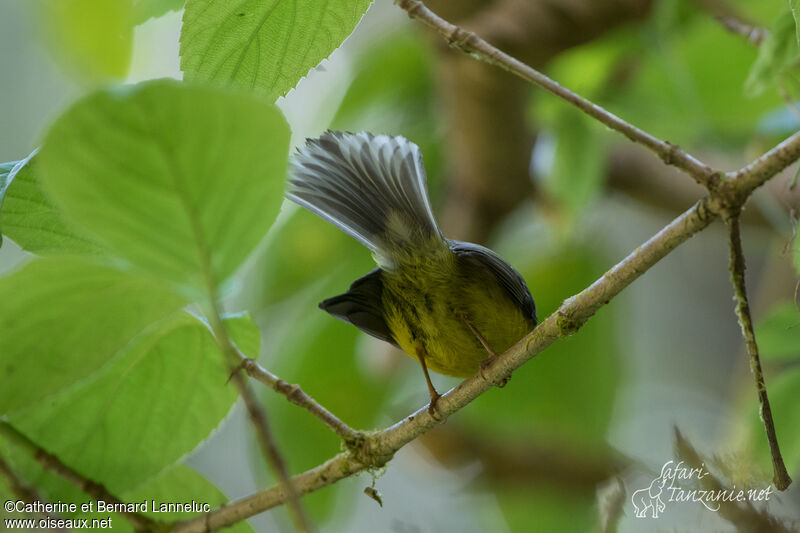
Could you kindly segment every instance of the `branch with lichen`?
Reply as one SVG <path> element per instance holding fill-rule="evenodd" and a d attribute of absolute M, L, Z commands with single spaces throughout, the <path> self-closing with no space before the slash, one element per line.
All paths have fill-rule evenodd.
<path fill-rule="evenodd" d="M 729 230 L 730 264 L 730 277 L 734 290 L 736 305 L 736 312 L 745 342 L 746 349 L 750 360 L 750 368 L 755 381 L 760 408 L 760 415 L 765 429 L 773 466 L 773 484 L 780 490 L 785 490 L 792 482 L 782 458 L 777 437 L 761 364 L 748 301 L 745 279 L 745 262 L 741 240 L 739 214 L 738 210 L 731 213 L 726 214 L 725 219 Z"/>

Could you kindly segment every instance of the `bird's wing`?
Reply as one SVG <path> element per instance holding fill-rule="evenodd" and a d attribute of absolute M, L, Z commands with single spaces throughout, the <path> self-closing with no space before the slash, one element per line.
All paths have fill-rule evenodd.
<path fill-rule="evenodd" d="M 352 324 L 368 334 L 397 346 L 396 342 L 383 316 L 381 269 L 377 268 L 353 282 L 346 293 L 327 299 L 320 303 L 319 307 L 335 317 Z"/>
<path fill-rule="evenodd" d="M 523 311 L 525 316 L 537 322 L 535 303 L 523 278 L 513 267 L 491 250 L 476 244 L 454 240 L 448 240 L 449 247 L 457 256 L 477 262 L 488 269 L 495 277 L 500 285 L 504 288 L 512 299 Z"/>

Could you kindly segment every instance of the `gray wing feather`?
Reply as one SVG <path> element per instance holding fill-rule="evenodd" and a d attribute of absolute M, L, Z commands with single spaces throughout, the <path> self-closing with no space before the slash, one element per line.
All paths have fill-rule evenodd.
<path fill-rule="evenodd" d="M 522 310 L 525 316 L 537 323 L 536 308 L 533 298 L 522 276 L 508 263 L 491 250 L 479 245 L 461 241 L 447 240 L 451 250 L 458 256 L 475 260 L 488 269 L 495 277 L 499 283 Z"/>

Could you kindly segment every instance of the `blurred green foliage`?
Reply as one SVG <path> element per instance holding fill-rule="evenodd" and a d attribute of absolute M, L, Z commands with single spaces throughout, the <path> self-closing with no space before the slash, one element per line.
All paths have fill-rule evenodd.
<path fill-rule="evenodd" d="M 774 307 L 766 318 L 758 323 L 756 329 L 756 336 L 759 346 L 759 351 L 765 359 L 784 360 L 800 359 L 800 312 L 796 303 L 792 302 Z"/>
<path fill-rule="evenodd" d="M 38 0 L 35 4 L 42 22 L 44 39 L 52 51 L 78 80 L 92 84 L 100 84 L 111 80 L 124 78 L 130 66 L 133 44 L 134 0 L 116 0 L 110 2 L 106 0 Z"/>
<path fill-rule="evenodd" d="M 761 94 L 767 89 L 776 85 L 783 86 L 785 77 L 791 70 L 795 68 L 800 57 L 800 47 L 797 40 L 796 26 L 792 11 L 788 9 L 781 13 L 773 24 L 768 35 L 760 47 L 758 55 L 745 83 L 745 90 L 747 95 L 756 96 Z"/>

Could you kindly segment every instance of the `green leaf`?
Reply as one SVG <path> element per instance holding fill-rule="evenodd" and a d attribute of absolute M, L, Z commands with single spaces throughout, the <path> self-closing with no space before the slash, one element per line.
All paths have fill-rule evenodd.
<path fill-rule="evenodd" d="M 777 19 L 771 28 L 769 34 L 760 45 L 758 55 L 749 72 L 744 88 L 747 95 L 752 97 L 760 95 L 768 88 L 780 82 L 782 74 L 796 64 L 800 55 L 800 48 L 796 35 L 796 26 L 792 11 L 787 8 Z"/>
<path fill-rule="evenodd" d="M 252 97 L 161 80 L 115 91 L 99 91 L 79 101 L 57 120 L 48 133 L 39 156 L 45 188 L 66 219 L 107 246 L 108 250 L 143 270 L 178 284 L 194 297 L 230 277 L 265 234 L 277 214 L 282 201 L 289 139 L 288 125 L 276 107 Z"/>
<path fill-rule="evenodd" d="M 789 0 L 789 4 L 791 11 L 795 24 L 795 31 L 798 47 L 800 47 L 800 0 Z"/>
<path fill-rule="evenodd" d="M 37 5 L 45 30 L 46 39 L 54 54 L 72 71 L 91 82 L 104 82 L 109 80 L 122 78 L 127 74 L 132 56 L 133 38 L 132 0 L 40 0 Z"/>
<path fill-rule="evenodd" d="M 4 195 L 7 188 L 10 184 L 13 179 L 12 170 L 17 166 L 20 161 L 9 161 L 11 162 L 0 163 L 0 205 L 2 205 L 2 200 Z"/>
<path fill-rule="evenodd" d="M 146 326 L 181 307 L 185 302 L 152 280 L 132 276 L 76 258 L 48 258 L 34 260 L 18 272 L 0 279 L 0 374 L 2 381 L 0 388 L 0 414 L 21 408 L 57 392 L 97 371 Z"/>
<path fill-rule="evenodd" d="M 192 315 L 181 311 L 150 327 L 131 342 L 117 359 L 82 383 L 33 407 L 11 415 L 10 422 L 34 441 L 89 478 L 103 483 L 115 494 L 137 486 L 196 447 L 226 416 L 237 396 L 236 388 L 227 382 L 229 371 L 207 326 Z"/>
<path fill-rule="evenodd" d="M 789 303 L 777 307 L 762 321 L 756 326 L 756 337 L 761 355 L 766 359 L 797 359 L 800 355 L 800 311 L 794 303 Z"/>
<path fill-rule="evenodd" d="M 353 30 L 372 0 L 340 0 L 320 3 L 314 0 L 233 0 L 222 2 L 210 0 L 187 0 L 181 36 L 181 66 L 187 80 L 209 80 L 253 89 L 273 99 L 283 95 L 322 60 L 331 54 Z"/>
<path fill-rule="evenodd" d="M 158 18 L 166 14 L 171 11 L 180 11 L 183 7 L 186 0 L 134 0 L 133 9 L 133 22 L 136 26 L 142 24 L 152 18 Z"/>
<path fill-rule="evenodd" d="M 23 161 L 9 161 L 11 162 L 0 163 L 0 214 L 2 214 L 2 210 L 1 210 L 5 193 L 18 172 L 21 163 L 24 164 Z M 2 245 L 2 221 L 0 221 L 0 245 Z"/>
<path fill-rule="evenodd" d="M 182 464 L 177 464 L 133 489 L 117 494 L 124 502 L 140 503 L 147 501 L 149 511 L 144 514 L 156 520 L 173 520 L 190 518 L 197 513 L 152 513 L 151 501 L 155 501 L 156 505 L 163 503 L 184 502 L 194 501 L 200 505 L 207 504 L 212 508 L 218 507 L 229 500 L 223 493 L 200 474 Z M 27 452 L 16 447 L 0 438 L 0 455 L 11 463 L 14 471 L 27 482 L 34 485 L 45 501 L 75 503 L 78 507 L 78 513 L 64 513 L 64 518 L 111 519 L 112 528 L 115 533 L 133 533 L 133 529 L 125 518 L 121 515 L 97 512 L 97 504 L 92 504 L 96 512 L 90 513 L 80 512 L 80 505 L 85 502 L 90 502 L 91 498 L 56 474 L 44 470 Z M 230 531 L 237 533 L 253 533 L 252 529 L 244 520 L 231 527 Z M 0 497 L 2 501 L 18 499 L 11 491 L 3 492 L 6 484 L 0 484 Z M 29 517 L 22 513 L 5 513 L 4 508 L 0 513 L 0 520 L 7 518 L 24 518 Z M 31 515 L 30 518 L 42 518 L 37 515 Z"/>
<path fill-rule="evenodd" d="M 12 171 L 5 191 L 0 191 L 0 230 L 26 251 L 40 255 L 59 254 L 99 254 L 102 248 L 65 222 L 62 215 L 43 192 L 38 174 L 37 159 L 35 150 L 28 158 L 19 162 Z"/>
<path fill-rule="evenodd" d="M 564 108 L 556 121 L 555 130 L 557 141 L 553 165 L 547 184 L 548 190 L 572 215 L 576 215 L 600 194 L 605 174 L 605 153 L 602 132 L 586 115 L 575 109 Z"/>

